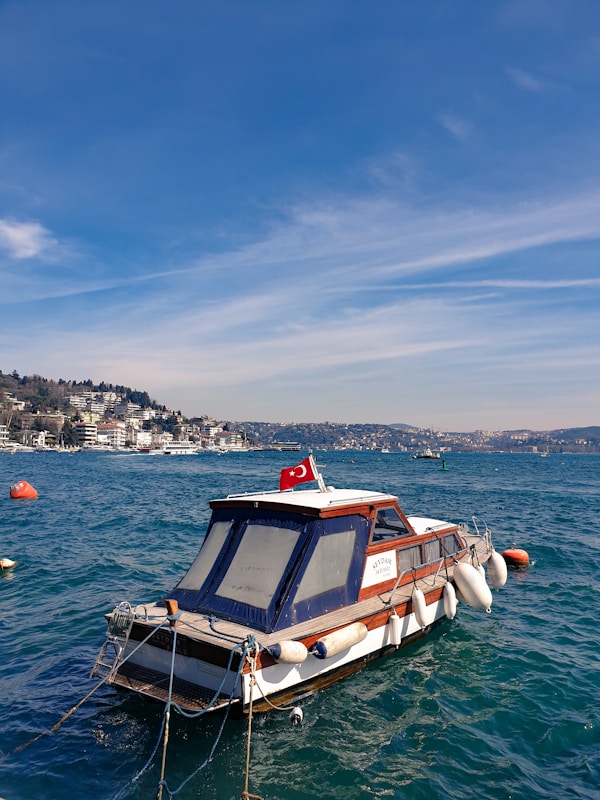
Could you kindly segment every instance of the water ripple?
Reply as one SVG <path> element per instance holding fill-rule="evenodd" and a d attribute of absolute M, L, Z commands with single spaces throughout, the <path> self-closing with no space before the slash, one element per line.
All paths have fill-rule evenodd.
<path fill-rule="evenodd" d="M 408 512 L 469 521 L 472 515 L 491 526 L 499 551 L 515 542 L 527 549 L 536 564 L 527 571 L 510 573 L 506 588 L 495 593 L 492 614 L 486 615 L 461 605 L 456 620 L 445 623 L 430 637 L 305 700 L 303 726 L 292 728 L 285 712 L 256 716 L 253 727 L 250 790 L 267 800 L 298 800 L 316 796 L 333 800 L 462 798 L 596 800 L 600 783 L 600 654 L 596 630 L 600 601 L 594 587 L 600 567 L 600 458 L 450 454 L 448 473 L 400 454 L 326 453 L 326 482 L 396 492 Z M 19 560 L 18 569 L 0 576 L 0 674 L 5 700 L 0 731 L 0 785 L 7 800 L 109 799 L 132 779 L 151 754 L 160 731 L 162 708 L 104 687 L 57 731 L 16 755 L 9 752 L 51 726 L 90 690 L 89 670 L 104 636 L 103 614 L 124 598 L 136 602 L 157 599 L 178 581 L 198 550 L 208 518 L 207 500 L 242 488 L 272 488 L 290 453 L 172 459 L 87 454 L 0 456 L 0 472 L 7 485 L 24 478 L 38 488 L 39 500 L 25 503 L 0 498 L 2 554 Z M 244 779 L 246 723 L 230 719 L 212 763 L 177 796 L 183 800 L 200 796 L 217 800 L 239 799 Z M 219 718 L 195 722 L 173 717 L 167 773 L 169 787 L 176 788 L 206 757 L 219 729 Z M 125 795 L 132 800 L 155 796 L 158 771 L 155 765 Z"/>

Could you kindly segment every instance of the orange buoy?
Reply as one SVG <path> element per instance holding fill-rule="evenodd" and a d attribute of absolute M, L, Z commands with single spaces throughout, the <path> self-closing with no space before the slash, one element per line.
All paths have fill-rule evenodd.
<path fill-rule="evenodd" d="M 10 497 L 16 499 L 34 499 L 38 497 L 38 493 L 34 487 L 26 481 L 19 481 L 10 487 Z"/>
<path fill-rule="evenodd" d="M 525 550 L 513 547 L 502 552 L 502 556 L 506 562 L 507 566 L 516 567 L 527 567 L 530 563 L 529 555 Z"/>

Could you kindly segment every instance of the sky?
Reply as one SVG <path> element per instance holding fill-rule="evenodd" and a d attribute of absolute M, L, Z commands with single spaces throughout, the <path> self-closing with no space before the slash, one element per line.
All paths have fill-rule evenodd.
<path fill-rule="evenodd" d="M 451 431 L 565 428 L 600 424 L 600 4 L 595 0 L 444 0 L 412 1 L 301 0 L 102 0 L 1 0 L 0 5 L 0 369 L 6 373 L 124 384 L 184 414 L 232 421 L 398 423 Z"/>

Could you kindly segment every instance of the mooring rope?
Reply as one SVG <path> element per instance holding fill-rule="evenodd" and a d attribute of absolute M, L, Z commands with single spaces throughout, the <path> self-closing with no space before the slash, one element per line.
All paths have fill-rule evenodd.
<path fill-rule="evenodd" d="M 241 673 L 249 650 L 256 646 L 254 637 L 250 636 L 245 640 L 232 649 L 228 665 L 220 685 L 209 705 L 197 712 L 190 713 L 185 711 L 171 699 L 171 690 L 165 709 L 162 726 L 155 746 L 149 758 L 144 766 L 111 800 L 118 800 L 133 783 L 137 782 L 143 773 L 149 769 L 158 750 L 164 733 L 168 737 L 167 726 L 167 718 L 170 707 L 187 718 L 196 718 L 210 711 L 215 702 L 220 695 L 224 683 L 228 676 L 234 653 L 241 649 L 242 653 L 237 673 L 238 677 Z M 166 762 L 163 758 L 163 768 L 157 788 L 157 799 L 161 797 L 162 790 L 166 792 L 169 798 L 173 798 L 182 791 L 187 784 L 212 761 L 215 752 L 221 739 L 233 702 L 236 682 L 234 681 L 217 735 L 206 759 L 174 790 L 170 789 L 164 776 Z M 171 678 L 174 673 L 174 666 L 172 661 L 171 670 Z M 163 756 L 166 752 L 166 746 L 163 741 Z M 249 799 L 254 796 L 248 795 Z"/>
<path fill-rule="evenodd" d="M 233 660 L 233 656 L 238 649 L 243 648 L 238 671 L 238 676 L 244 662 L 246 649 L 246 641 L 239 642 L 235 647 L 231 649 L 227 666 L 223 674 L 223 678 L 210 701 L 205 707 L 196 712 L 189 712 L 182 708 L 174 701 L 172 704 L 176 711 L 187 718 L 192 719 L 199 717 L 210 711 L 222 693 L 223 688 L 229 674 Z"/>
<path fill-rule="evenodd" d="M 249 647 L 246 658 L 250 666 L 249 693 L 248 727 L 246 749 L 244 789 L 241 796 L 241 800 L 263 800 L 260 796 L 249 793 L 248 789 L 250 764 L 251 744 L 251 740 L 253 713 L 253 689 L 256 684 L 256 663 L 258 648 L 257 644 L 254 647 L 254 656 Z"/>
<path fill-rule="evenodd" d="M 31 739 L 13 750 L 9 751 L 8 755 L 18 754 L 45 736 L 53 733 L 60 728 L 65 721 L 71 716 L 100 688 L 112 677 L 113 670 L 109 670 L 107 674 L 74 706 L 65 714 L 48 730 L 41 732 Z M 151 631 L 149 635 L 141 642 L 124 658 L 118 663 L 122 664 L 129 660 L 134 654 L 139 649 L 161 628 L 167 623 L 165 621 Z"/>
<path fill-rule="evenodd" d="M 257 680 L 256 685 L 261 694 L 262 700 L 274 710 L 283 711 L 292 711 L 297 706 L 291 705 L 290 706 L 284 705 L 278 705 L 272 702 L 264 693 L 260 684 Z"/>
<path fill-rule="evenodd" d="M 222 690 L 229 674 L 235 652 L 242 650 L 236 677 L 241 677 L 246 660 L 250 666 L 250 688 L 244 788 L 240 800 L 264 800 L 258 795 L 252 794 L 248 791 L 253 713 L 253 687 L 258 686 L 263 700 L 275 710 L 289 710 L 290 707 L 276 705 L 267 698 L 256 679 L 256 665 L 258 653 L 258 644 L 253 636 L 249 636 L 231 649 L 228 664 L 218 688 L 207 706 L 197 712 L 187 712 L 172 700 L 177 636 L 177 627 L 179 614 L 169 616 L 152 630 L 127 656 L 121 659 L 117 656 L 119 666 L 126 662 L 162 628 L 169 623 L 173 629 L 173 644 L 169 680 L 168 698 L 156 743 L 144 766 L 134 775 L 132 779 L 113 796 L 112 800 L 119 800 L 124 794 L 151 766 L 162 742 L 163 743 L 160 776 L 157 787 L 156 800 L 162 800 L 163 790 L 168 794 L 169 798 L 174 798 L 212 759 L 223 733 L 233 702 L 237 679 L 233 684 L 225 709 L 220 727 L 207 758 L 174 790 L 170 790 L 165 779 L 170 725 L 170 713 L 172 708 L 183 716 L 190 719 L 196 718 L 210 711 L 222 694 Z M 9 755 L 21 752 L 44 736 L 54 732 L 88 700 L 95 692 L 109 681 L 115 671 L 113 666 L 101 680 L 49 730 L 41 732 L 25 743 L 10 751 Z"/>
<path fill-rule="evenodd" d="M 34 743 L 45 736 L 54 732 L 74 713 L 105 683 L 109 676 L 105 676 L 104 678 L 59 720 L 51 729 L 41 732 L 31 739 L 13 750 L 9 751 L 8 755 L 16 754 L 21 752 Z"/>
<path fill-rule="evenodd" d="M 164 784 L 164 777 L 166 766 L 166 760 L 170 726 L 170 714 L 174 674 L 174 667 L 176 650 L 177 634 L 177 620 L 171 623 L 173 632 L 172 653 L 168 694 L 168 701 L 166 705 L 164 718 L 165 720 L 162 757 L 160 778 L 158 783 L 157 800 L 162 800 L 162 795 Z"/>

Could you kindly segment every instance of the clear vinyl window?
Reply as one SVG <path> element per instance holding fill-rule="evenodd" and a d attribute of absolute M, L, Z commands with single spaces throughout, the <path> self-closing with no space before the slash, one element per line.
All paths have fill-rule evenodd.
<path fill-rule="evenodd" d="M 300 602 L 346 585 L 353 554 L 356 535 L 356 530 L 348 530 L 320 537 L 299 585 L 295 598 L 295 602 Z"/>
<path fill-rule="evenodd" d="M 377 509 L 373 527 L 372 538 L 372 542 L 376 542 L 397 537 L 411 535 L 396 508 L 391 507 Z"/>
<path fill-rule="evenodd" d="M 301 532 L 296 529 L 267 525 L 260 525 L 249 523 L 246 528 L 228 569 L 215 592 L 217 596 L 226 598 L 264 610 L 268 609 L 293 552 Z"/>
<path fill-rule="evenodd" d="M 439 539 L 435 539 L 425 542 L 424 546 L 425 556 L 425 563 L 432 563 L 439 560 L 441 557 L 441 549 L 442 551 L 441 543 Z"/>
<path fill-rule="evenodd" d="M 403 572 L 414 568 L 420 566 L 423 562 L 420 545 L 414 545 L 414 546 L 403 548 L 397 551 L 398 555 L 398 569 L 400 575 Z"/>
<path fill-rule="evenodd" d="M 178 585 L 178 589 L 197 590 L 201 588 L 217 559 L 233 524 L 233 520 L 215 521 L 207 533 L 206 539 L 191 567 Z"/>

